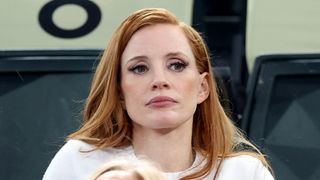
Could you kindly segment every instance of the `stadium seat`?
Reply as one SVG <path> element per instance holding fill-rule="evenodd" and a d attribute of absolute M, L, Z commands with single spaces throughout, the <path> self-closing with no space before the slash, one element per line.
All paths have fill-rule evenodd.
<path fill-rule="evenodd" d="M 24 179 L 28 180 L 41 179 L 47 166 L 54 155 L 64 142 L 66 136 L 78 128 L 81 121 L 81 110 L 88 94 L 92 73 L 92 69 L 94 62 L 99 58 L 100 50 L 60 50 L 40 51 L 0 51 L 0 152 L 1 156 L 0 167 L 0 177 L 13 180 Z"/>
<path fill-rule="evenodd" d="M 314 54 L 302 55 L 271 55 L 261 56 L 257 58 L 247 90 L 248 97 L 242 127 L 247 133 L 248 137 L 252 140 L 267 154 L 275 173 L 276 179 L 281 180 L 317 180 L 320 176 L 320 91 L 320 54 Z"/>

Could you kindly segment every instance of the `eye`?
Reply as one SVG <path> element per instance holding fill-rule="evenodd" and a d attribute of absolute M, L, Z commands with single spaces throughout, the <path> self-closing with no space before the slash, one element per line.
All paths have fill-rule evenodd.
<path fill-rule="evenodd" d="M 147 66 L 145 65 L 137 65 L 135 66 L 134 66 L 130 68 L 129 67 L 129 71 L 130 71 L 136 74 L 140 74 L 138 75 L 146 73 L 148 70 Z"/>
<path fill-rule="evenodd" d="M 180 61 L 176 61 L 169 64 L 169 69 L 170 69 L 176 72 L 180 72 L 184 70 L 188 64 L 184 62 Z"/>

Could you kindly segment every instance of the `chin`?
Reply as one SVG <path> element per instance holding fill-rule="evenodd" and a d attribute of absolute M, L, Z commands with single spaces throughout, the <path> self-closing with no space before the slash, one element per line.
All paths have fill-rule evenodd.
<path fill-rule="evenodd" d="M 140 119 L 139 121 L 135 121 L 136 124 L 139 124 L 140 127 L 142 127 L 155 130 L 159 130 L 170 131 L 178 128 L 182 126 L 183 125 L 187 125 L 188 123 L 186 122 L 192 122 L 192 118 L 187 117 L 189 116 L 183 116 L 183 118 L 180 114 L 178 117 L 176 113 L 161 113 L 163 114 L 156 113 L 158 114 L 154 114 L 147 116 L 138 118 Z"/>
<path fill-rule="evenodd" d="M 160 118 L 160 119 L 158 118 L 151 121 L 154 122 L 150 125 L 154 128 L 152 129 L 174 129 L 185 123 L 186 121 L 181 120 L 177 120 L 177 118 L 173 118 L 172 117 L 168 118 Z"/>
<path fill-rule="evenodd" d="M 160 129 L 156 129 L 154 130 L 160 134 L 167 134 L 173 131 L 174 130 L 176 129 L 174 128 L 158 128 Z"/>

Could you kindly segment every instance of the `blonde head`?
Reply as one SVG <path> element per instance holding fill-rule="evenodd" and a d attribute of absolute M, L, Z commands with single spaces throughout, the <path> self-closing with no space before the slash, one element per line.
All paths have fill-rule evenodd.
<path fill-rule="evenodd" d="M 105 164 L 101 167 L 94 173 L 90 179 L 91 180 L 100 180 L 104 179 L 103 176 L 106 175 L 112 171 L 117 171 L 125 175 L 129 175 L 126 178 L 130 177 L 130 179 L 137 180 L 166 180 L 165 176 L 163 175 L 157 166 L 149 161 L 140 159 L 138 161 L 132 162 L 124 159 L 120 159 L 118 160 L 112 161 Z"/>

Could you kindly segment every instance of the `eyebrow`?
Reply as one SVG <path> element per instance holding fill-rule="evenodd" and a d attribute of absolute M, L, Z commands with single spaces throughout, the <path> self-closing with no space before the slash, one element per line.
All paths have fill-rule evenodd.
<path fill-rule="evenodd" d="M 189 57 L 184 53 L 179 51 L 177 52 L 171 52 L 165 55 L 166 58 L 170 57 L 181 56 L 185 57 L 186 58 L 191 58 Z M 136 60 L 141 60 L 148 59 L 148 56 L 144 55 L 137 55 L 139 56 L 135 56 L 131 58 L 130 57 L 126 64 L 129 62 Z"/>
<path fill-rule="evenodd" d="M 190 58 L 184 53 L 179 51 L 180 52 L 173 52 L 169 53 L 164 57 L 171 57 L 178 56 L 182 56 L 186 58 Z"/>
<path fill-rule="evenodd" d="M 148 57 L 144 55 L 138 55 L 140 56 L 135 56 L 131 58 L 129 58 L 129 59 L 126 63 L 126 64 L 130 62 L 135 60 L 139 60 L 148 59 Z"/>

